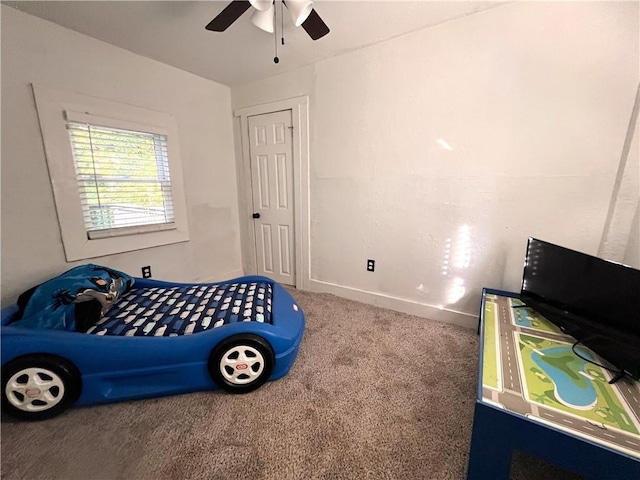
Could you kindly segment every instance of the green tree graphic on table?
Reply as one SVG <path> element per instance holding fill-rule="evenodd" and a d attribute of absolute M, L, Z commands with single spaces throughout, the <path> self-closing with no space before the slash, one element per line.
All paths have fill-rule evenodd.
<path fill-rule="evenodd" d="M 541 394 L 536 394 L 534 397 L 534 401 L 538 403 L 546 405 L 548 404 L 550 405 L 557 404 L 557 400 L 554 394 L 554 390 L 552 389 L 548 390 Z"/>
<path fill-rule="evenodd" d="M 609 422 L 610 422 L 614 423 L 616 419 L 614 414 L 613 413 L 610 408 L 606 407 L 598 407 L 600 408 L 596 408 L 595 412 L 604 419 Z"/>
<path fill-rule="evenodd" d="M 545 383 L 551 383 L 551 381 L 545 373 L 536 367 L 531 367 L 530 370 L 539 380 Z"/>
<path fill-rule="evenodd" d="M 605 382 L 606 380 L 604 376 L 601 372 L 591 368 L 586 368 L 586 373 L 595 379 Z"/>
<path fill-rule="evenodd" d="M 526 340 L 520 340 L 523 341 L 529 346 L 536 349 L 539 349 L 541 344 L 546 341 L 544 339 L 536 337 L 527 337 Z"/>
<path fill-rule="evenodd" d="M 546 392 L 541 394 L 536 394 L 533 399 L 536 402 L 544 405 L 554 403 L 549 400 L 547 393 Z"/>

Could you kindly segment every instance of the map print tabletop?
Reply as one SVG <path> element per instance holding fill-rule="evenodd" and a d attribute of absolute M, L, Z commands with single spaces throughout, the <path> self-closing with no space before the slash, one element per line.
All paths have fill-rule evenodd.
<path fill-rule="evenodd" d="M 635 457 L 640 457 L 640 383 L 624 378 L 612 385 L 607 382 L 613 377 L 607 370 L 579 358 L 571 349 L 576 341 L 534 310 L 526 307 L 516 298 L 485 293 L 484 304 L 484 339 L 482 389 L 483 401 L 534 420 L 571 433 Z M 601 364 L 606 363 L 584 346 L 575 346 L 576 351 L 583 357 Z"/>

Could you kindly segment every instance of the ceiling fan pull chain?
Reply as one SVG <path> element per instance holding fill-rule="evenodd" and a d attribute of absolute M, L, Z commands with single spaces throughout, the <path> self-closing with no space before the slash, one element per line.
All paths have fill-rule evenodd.
<path fill-rule="evenodd" d="M 284 15 L 283 11 L 284 5 L 284 1 L 282 1 L 280 2 L 281 8 L 280 6 L 281 18 L 281 42 L 283 46 L 285 44 L 284 39 Z"/>
<path fill-rule="evenodd" d="M 274 8 L 274 19 L 273 23 L 274 29 L 274 38 L 275 52 L 274 63 L 278 64 L 279 62 L 277 51 L 278 44 L 277 39 L 277 8 Z"/>

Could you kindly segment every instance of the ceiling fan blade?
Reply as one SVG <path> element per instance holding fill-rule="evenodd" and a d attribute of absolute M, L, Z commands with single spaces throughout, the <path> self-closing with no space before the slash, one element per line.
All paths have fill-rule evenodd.
<path fill-rule="evenodd" d="M 249 1 L 242 0 L 238 1 L 234 0 L 223 10 L 205 27 L 207 30 L 219 32 L 224 31 L 238 19 L 251 5 Z"/>
<path fill-rule="evenodd" d="M 314 9 L 313 9 L 306 20 L 301 25 L 313 40 L 317 40 L 330 32 L 329 28 L 320 17 Z"/>

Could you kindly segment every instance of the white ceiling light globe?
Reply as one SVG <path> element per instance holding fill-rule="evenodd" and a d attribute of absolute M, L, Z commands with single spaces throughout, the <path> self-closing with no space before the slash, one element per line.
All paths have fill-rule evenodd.
<path fill-rule="evenodd" d="M 251 5 L 257 10 L 260 11 L 266 11 L 270 9 L 270 8 L 273 4 L 273 0 L 249 0 Z"/>
<path fill-rule="evenodd" d="M 256 10 L 253 14 L 251 18 L 252 23 L 259 28 L 266 32 L 270 33 L 274 33 L 274 9 L 273 4 L 268 10 L 264 11 Z"/>
<path fill-rule="evenodd" d="M 308 0 L 286 0 L 285 4 L 289 10 L 292 18 L 296 27 L 299 27 L 308 17 L 313 9 L 313 2 Z"/>

